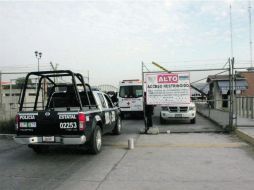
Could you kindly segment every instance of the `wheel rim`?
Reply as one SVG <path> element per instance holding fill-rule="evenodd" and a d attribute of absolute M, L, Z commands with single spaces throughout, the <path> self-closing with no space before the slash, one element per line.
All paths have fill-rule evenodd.
<path fill-rule="evenodd" d="M 120 133 L 121 127 L 121 119 L 119 117 L 118 122 L 118 130 Z"/>
<path fill-rule="evenodd" d="M 96 144 L 97 150 L 100 150 L 102 142 L 101 133 L 101 132 L 99 129 L 96 134 Z"/>

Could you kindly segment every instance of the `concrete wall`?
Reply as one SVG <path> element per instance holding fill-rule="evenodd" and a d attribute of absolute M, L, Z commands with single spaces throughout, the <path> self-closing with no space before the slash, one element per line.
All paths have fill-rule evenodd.
<path fill-rule="evenodd" d="M 242 72 L 240 73 L 242 77 L 243 76 L 245 78 L 248 84 L 248 89 L 247 89 L 241 94 L 244 96 L 254 96 L 254 71 L 250 71 L 252 72 Z"/>
<path fill-rule="evenodd" d="M 3 91 L 2 98 L 3 102 L 1 106 L 0 104 L 0 120 L 6 120 L 14 118 L 19 109 L 19 104 L 18 104 L 20 92 L 21 92 L 20 89 L 4 89 Z M 27 89 L 25 98 L 24 103 L 25 106 L 32 106 L 35 100 L 35 89 Z M 43 101 L 42 100 L 42 96 L 40 94 L 39 98 L 39 102 Z M 40 106 L 43 104 L 39 103 L 38 106 Z M 30 109 L 26 109 L 28 110 L 32 110 L 32 108 Z"/>

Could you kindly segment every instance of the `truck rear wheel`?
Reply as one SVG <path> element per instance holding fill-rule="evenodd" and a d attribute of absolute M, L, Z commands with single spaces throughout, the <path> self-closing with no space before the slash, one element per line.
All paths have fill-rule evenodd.
<path fill-rule="evenodd" d="M 113 132 L 114 135 L 120 135 L 121 134 L 122 122 L 121 117 L 118 117 L 118 119 L 114 128 L 112 132 Z"/>
<path fill-rule="evenodd" d="M 97 125 L 96 125 L 94 130 L 92 136 L 90 144 L 90 152 L 93 154 L 97 154 L 101 151 L 102 145 L 102 133 L 101 128 Z"/>

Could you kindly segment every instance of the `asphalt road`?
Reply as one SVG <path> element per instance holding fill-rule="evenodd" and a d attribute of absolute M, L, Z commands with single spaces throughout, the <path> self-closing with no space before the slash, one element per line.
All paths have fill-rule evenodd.
<path fill-rule="evenodd" d="M 123 121 L 123 134 L 119 136 L 107 135 L 103 137 L 104 144 L 102 152 L 98 155 L 81 154 L 78 149 L 60 148 L 55 148 L 44 154 L 38 155 L 25 146 L 17 145 L 10 139 L 0 138 L 0 189 L 16 189 L 20 190 L 25 189 L 91 189 L 105 190 L 124 189 L 190 189 L 196 190 L 211 189 L 238 189 L 253 189 L 254 183 L 253 177 L 254 171 L 254 148 L 248 144 L 241 141 L 233 135 L 214 133 L 181 133 L 150 135 L 141 135 L 137 133 L 143 126 L 143 121 L 129 118 Z M 135 150 L 127 150 L 127 141 L 130 137 L 135 139 Z M 179 124 L 176 126 L 186 128 L 191 124 Z M 203 121 L 209 127 L 215 127 L 212 123 Z"/>

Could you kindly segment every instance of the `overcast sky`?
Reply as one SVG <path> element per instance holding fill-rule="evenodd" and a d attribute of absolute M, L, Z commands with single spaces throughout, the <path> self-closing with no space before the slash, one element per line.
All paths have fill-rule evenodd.
<path fill-rule="evenodd" d="M 59 69 L 69 69 L 86 75 L 89 70 L 92 85 L 103 84 L 110 84 L 117 85 L 120 80 L 141 78 L 141 62 L 144 61 L 150 70 L 158 70 L 150 64 L 153 60 L 167 68 L 175 70 L 188 69 L 219 68 L 223 66 L 230 55 L 229 3 L 232 3 L 233 43 L 233 54 L 239 66 L 250 66 L 249 30 L 248 9 L 248 1 L 193 1 L 149 0 L 142 1 L 136 0 L 105 0 L 93 1 L 17 1 L 0 1 L 0 68 L 1 72 L 16 71 L 37 71 L 37 62 L 33 51 L 37 50 L 43 52 L 40 70 L 50 70 L 50 61 L 59 64 Z M 193 73 L 195 80 L 205 74 Z M 252 7 L 252 15 L 254 16 Z"/>

